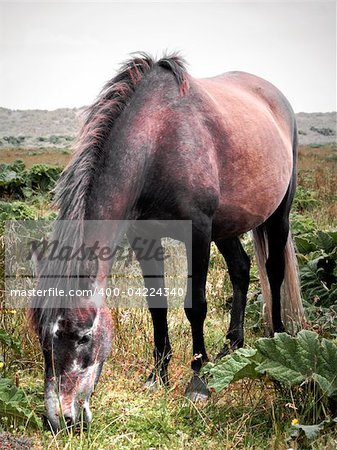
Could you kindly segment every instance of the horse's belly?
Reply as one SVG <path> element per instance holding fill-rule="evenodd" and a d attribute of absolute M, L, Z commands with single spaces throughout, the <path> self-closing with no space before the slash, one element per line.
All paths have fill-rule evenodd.
<path fill-rule="evenodd" d="M 292 175 L 292 150 L 290 145 L 288 148 L 284 147 L 280 154 L 270 151 L 269 158 L 265 149 L 257 151 L 246 152 L 239 161 L 226 161 L 223 166 L 223 173 L 221 179 L 219 206 L 214 217 L 213 235 L 224 238 L 241 234 L 255 228 L 266 220 L 277 208 L 286 194 Z"/>
<path fill-rule="evenodd" d="M 227 138 L 226 145 L 222 150 L 220 146 L 218 153 L 220 188 L 219 206 L 214 219 L 214 233 L 231 236 L 240 234 L 255 228 L 266 220 L 277 208 L 285 196 L 292 176 L 293 164 L 293 152 L 291 139 L 283 134 L 274 124 L 264 120 L 260 120 L 260 127 L 252 127 L 251 123 L 242 121 L 240 130 L 245 130 L 242 132 L 238 131 L 235 136 Z"/>
<path fill-rule="evenodd" d="M 220 204 L 213 219 L 213 239 L 227 238 L 240 235 L 255 228 L 264 222 L 271 214 L 270 210 L 267 212 L 262 210 L 258 211 L 253 211 L 236 204 Z"/>

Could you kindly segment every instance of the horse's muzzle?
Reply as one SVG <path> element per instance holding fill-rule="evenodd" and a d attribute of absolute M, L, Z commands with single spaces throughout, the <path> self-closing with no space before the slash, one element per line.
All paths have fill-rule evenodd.
<path fill-rule="evenodd" d="M 79 400 L 75 397 L 65 399 L 62 395 L 58 395 L 54 392 L 47 391 L 45 396 L 46 416 L 47 422 L 54 432 L 67 428 L 71 428 L 78 430 L 86 429 L 91 420 L 92 416 L 90 409 L 89 402 L 90 395 L 86 400 Z"/>

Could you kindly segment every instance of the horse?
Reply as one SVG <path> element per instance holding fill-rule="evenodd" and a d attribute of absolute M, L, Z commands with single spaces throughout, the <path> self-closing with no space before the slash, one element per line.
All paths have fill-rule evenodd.
<path fill-rule="evenodd" d="M 55 204 L 59 211 L 53 233 L 54 238 L 65 244 L 91 243 L 102 236 L 94 228 L 89 231 L 85 225 L 88 221 L 135 220 L 186 220 L 192 222 L 192 244 L 187 256 L 192 279 L 188 289 L 193 304 L 184 308 L 191 327 L 193 350 L 191 366 L 192 376 L 186 388 L 186 395 L 192 400 L 208 399 L 209 393 L 206 382 L 200 373 L 202 367 L 209 359 L 205 348 L 203 327 L 207 311 L 205 288 L 212 240 L 226 260 L 233 289 L 233 299 L 230 323 L 225 343 L 219 357 L 244 344 L 244 317 L 249 279 L 250 261 L 240 241 L 240 235 L 252 230 L 265 305 L 265 315 L 270 334 L 303 327 L 304 321 L 294 248 L 289 225 L 289 215 L 296 187 L 297 135 L 295 115 L 285 96 L 268 81 L 248 73 L 234 71 L 210 78 L 196 79 L 187 72 L 185 61 L 177 54 L 168 55 L 156 61 L 145 53 L 134 55 L 105 86 L 95 101 L 86 111 L 72 160 L 62 174 L 55 190 Z M 85 421 L 91 421 L 89 401 L 111 347 L 112 333 L 111 315 L 104 294 L 99 306 L 94 298 L 79 296 L 70 307 L 64 303 L 53 306 L 51 295 L 41 295 L 34 298 L 30 311 L 30 316 L 40 341 L 45 361 L 45 402 L 48 419 L 53 429 L 60 429 L 62 413 L 66 424 L 75 425 L 82 411 Z M 154 333 L 154 367 L 146 383 L 148 387 L 159 381 L 168 384 L 168 365 L 172 354 L 168 331 L 166 298 L 148 298 Z M 69 268 L 62 268 L 63 262 L 39 258 L 38 285 L 41 290 L 53 283 L 59 286 L 80 283 L 76 277 L 68 277 Z M 144 284 L 148 288 L 164 287 L 164 267 L 162 261 L 146 262 L 139 259 L 144 275 Z M 111 265 L 99 261 L 94 268 L 87 269 L 86 286 L 105 288 Z M 117 242 L 121 231 L 113 227 L 102 232 L 105 242 Z M 76 226 L 71 232 L 60 225 L 65 221 L 73 222 Z M 162 249 L 161 236 L 158 232 L 155 239 L 155 248 Z M 65 275 L 56 280 L 47 276 L 56 271 Z M 74 273 L 79 273 L 78 262 L 72 262 Z M 163 307 L 156 308 L 156 299 Z"/>

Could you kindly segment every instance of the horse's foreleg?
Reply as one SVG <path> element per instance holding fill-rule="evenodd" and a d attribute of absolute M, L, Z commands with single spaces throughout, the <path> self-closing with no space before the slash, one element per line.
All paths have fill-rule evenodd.
<path fill-rule="evenodd" d="M 158 374 L 160 380 L 164 385 L 168 385 L 168 366 L 171 356 L 171 349 L 168 332 L 167 315 L 167 296 L 157 294 L 154 296 L 147 296 L 147 300 L 153 324 L 154 336 L 154 358 L 155 366 L 145 383 L 145 387 L 150 388 L 155 388 L 157 384 Z M 164 262 L 159 258 L 142 258 L 139 252 L 131 242 L 138 242 L 129 235 L 129 242 L 134 251 L 142 269 L 145 286 L 149 292 L 164 293 Z M 153 254 L 161 255 L 163 254 L 160 240 L 156 240 L 152 248 Z"/>
<path fill-rule="evenodd" d="M 229 339 L 231 349 L 242 347 L 244 343 L 244 317 L 247 298 L 247 294 L 249 285 L 250 260 L 242 246 L 239 238 L 231 238 L 233 239 L 219 240 L 215 241 L 216 245 L 226 261 L 233 289 L 233 300 L 231 312 L 231 317 L 229 329 L 226 337 Z M 217 357 L 217 359 L 226 355 L 229 351 L 227 344 L 225 343 L 223 348 Z"/>
<path fill-rule="evenodd" d="M 186 396 L 192 400 L 205 400 L 210 396 L 204 379 L 198 375 L 203 363 L 208 361 L 207 353 L 205 348 L 203 326 L 207 311 L 207 306 L 205 293 L 205 289 L 208 267 L 210 251 L 211 231 L 211 220 L 207 217 L 203 217 L 201 221 L 193 222 L 192 233 L 192 252 L 187 251 L 188 255 L 189 273 L 192 274 L 192 281 L 189 285 L 189 290 L 186 298 L 185 309 L 186 315 L 191 325 L 193 345 L 193 358 L 191 364 L 194 373 L 186 389 Z"/>
<path fill-rule="evenodd" d="M 167 310 L 164 306 L 160 308 L 154 307 L 150 307 L 150 311 L 153 323 L 154 335 L 154 358 L 155 366 L 148 377 L 145 383 L 146 388 L 150 388 L 156 387 L 157 375 L 159 375 L 160 382 L 165 386 L 169 386 L 168 369 L 168 365 L 172 354 L 169 340 L 167 322 Z M 155 287 L 152 283 L 150 287 Z"/>

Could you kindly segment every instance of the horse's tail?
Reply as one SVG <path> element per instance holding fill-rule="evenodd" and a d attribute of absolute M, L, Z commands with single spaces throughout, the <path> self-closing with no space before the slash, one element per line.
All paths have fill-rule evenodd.
<path fill-rule="evenodd" d="M 285 270 L 283 283 L 281 289 L 281 306 L 282 320 L 288 332 L 294 333 L 305 325 L 305 317 L 302 302 L 299 281 L 297 260 L 295 254 L 294 247 L 290 231 L 288 237 L 284 250 Z M 268 256 L 268 240 L 265 227 L 262 225 L 253 231 L 254 244 L 257 262 L 259 270 L 261 287 L 264 304 L 264 316 L 269 330 L 273 332 L 272 315 L 272 300 L 270 286 L 266 269 L 266 263 Z"/>

